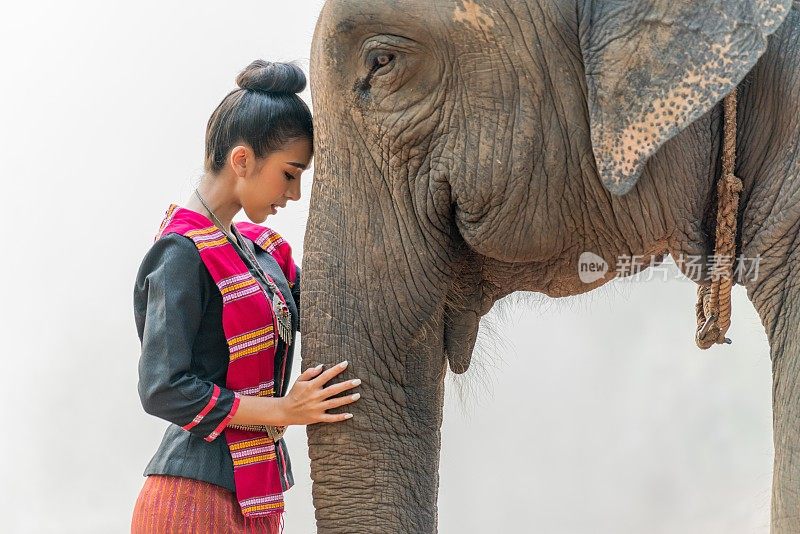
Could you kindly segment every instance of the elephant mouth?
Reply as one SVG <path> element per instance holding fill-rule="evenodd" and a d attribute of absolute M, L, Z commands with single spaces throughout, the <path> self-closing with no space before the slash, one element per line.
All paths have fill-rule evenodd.
<path fill-rule="evenodd" d="M 451 371 L 456 374 L 462 374 L 468 370 L 477 337 L 480 318 L 476 312 L 468 310 L 455 310 L 448 305 L 444 312 L 444 337 L 443 341 L 445 354 Z"/>

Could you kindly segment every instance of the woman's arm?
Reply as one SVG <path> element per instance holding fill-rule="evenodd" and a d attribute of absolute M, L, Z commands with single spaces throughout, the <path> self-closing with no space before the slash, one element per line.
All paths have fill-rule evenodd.
<path fill-rule="evenodd" d="M 243 396 L 238 409 L 229 423 L 240 425 L 266 425 L 275 426 L 304 425 L 322 422 L 338 422 L 351 418 L 353 414 L 345 413 L 327 414 L 327 410 L 337 408 L 354 402 L 361 397 L 358 393 L 340 397 L 334 396 L 360 385 L 360 378 L 325 386 L 328 382 L 348 368 L 346 360 L 324 371 L 322 365 L 307 369 L 299 377 L 285 397 L 259 397 Z"/>
<path fill-rule="evenodd" d="M 134 290 L 134 309 L 137 328 L 141 343 L 138 390 L 143 409 L 148 413 L 173 423 L 210 441 L 218 436 L 238 410 L 240 399 L 233 391 L 190 373 L 193 344 L 202 319 L 209 290 L 206 271 L 195 245 L 187 238 L 174 233 L 157 240 L 145 257 L 139 270 Z"/>

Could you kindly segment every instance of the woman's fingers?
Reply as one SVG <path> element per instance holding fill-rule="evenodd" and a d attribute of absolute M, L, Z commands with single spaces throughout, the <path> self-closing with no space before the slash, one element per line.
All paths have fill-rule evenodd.
<path fill-rule="evenodd" d="M 319 374 L 322 370 L 324 364 L 320 364 L 315 367 L 311 367 L 307 369 L 298 376 L 298 381 L 307 381 L 312 379 Z"/>
<path fill-rule="evenodd" d="M 322 389 L 323 398 L 326 399 L 332 397 L 349 389 L 359 386 L 361 382 L 360 378 L 337 383 L 329 386 Z"/>
<path fill-rule="evenodd" d="M 328 414 L 327 410 L 341 407 L 354 402 L 360 398 L 360 393 L 352 394 L 340 397 L 335 396 L 362 384 L 360 379 L 347 380 L 325 387 L 327 383 L 347 369 L 348 362 L 344 361 L 324 371 L 322 365 L 306 369 L 298 378 L 295 385 L 287 395 L 294 399 L 295 410 L 298 414 L 297 419 L 301 421 L 312 421 L 304 424 L 312 424 L 312 422 L 320 422 L 331 423 L 345 421 L 353 416 L 349 413 Z M 301 385 L 296 383 L 305 382 Z"/>
<path fill-rule="evenodd" d="M 328 382 L 336 376 L 343 372 L 347 367 L 348 363 L 346 360 L 328 369 L 312 380 L 317 383 L 321 386 Z"/>
<path fill-rule="evenodd" d="M 360 397 L 359 392 L 354 394 L 330 399 L 320 404 L 325 411 L 343 406 L 357 401 Z"/>
<path fill-rule="evenodd" d="M 343 413 L 341 414 L 323 414 L 319 422 L 330 423 L 339 422 L 344 421 L 353 417 L 353 415 L 349 413 Z"/>

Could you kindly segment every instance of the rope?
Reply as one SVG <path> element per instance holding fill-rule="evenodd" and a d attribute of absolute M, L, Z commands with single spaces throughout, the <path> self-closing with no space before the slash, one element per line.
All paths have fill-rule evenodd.
<path fill-rule="evenodd" d="M 706 349 L 715 344 L 732 343 L 725 335 L 730 326 L 731 308 L 731 290 L 734 283 L 733 276 L 733 266 L 735 261 L 738 205 L 743 182 L 734 175 L 736 148 L 736 116 L 737 92 L 735 88 L 724 99 L 724 135 L 722 153 L 722 175 L 717 184 L 717 205 L 714 259 L 710 286 L 698 286 L 698 300 L 696 306 L 697 330 L 695 339 L 699 348 Z"/>

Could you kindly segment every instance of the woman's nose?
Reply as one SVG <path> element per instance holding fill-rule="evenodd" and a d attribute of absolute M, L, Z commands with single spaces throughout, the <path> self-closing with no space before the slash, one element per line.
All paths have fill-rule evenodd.
<path fill-rule="evenodd" d="M 300 180 L 292 180 L 291 184 L 286 193 L 287 198 L 291 200 L 298 201 L 301 197 Z"/>

